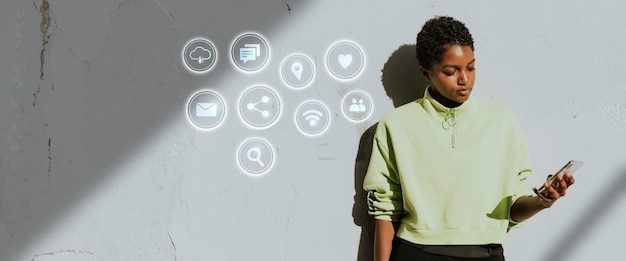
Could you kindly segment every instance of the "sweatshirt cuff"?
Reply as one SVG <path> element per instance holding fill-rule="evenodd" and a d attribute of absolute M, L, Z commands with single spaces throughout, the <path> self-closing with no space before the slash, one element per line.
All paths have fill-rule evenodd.
<path fill-rule="evenodd" d="M 402 218 L 402 216 L 396 215 L 391 216 L 389 215 L 378 215 L 373 217 L 375 218 L 373 219 L 379 220 L 383 220 L 393 222 L 400 222 Z"/>

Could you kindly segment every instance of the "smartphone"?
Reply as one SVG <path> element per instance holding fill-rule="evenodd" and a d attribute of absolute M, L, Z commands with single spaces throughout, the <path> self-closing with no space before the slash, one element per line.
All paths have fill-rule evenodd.
<path fill-rule="evenodd" d="M 572 174 L 576 171 L 583 165 L 583 161 L 574 160 L 570 160 L 557 172 L 553 175 L 548 178 L 547 182 L 552 185 L 553 188 L 557 188 L 561 185 L 556 181 L 559 175 L 564 175 L 565 171 L 569 170 L 570 174 Z M 540 188 L 535 191 L 538 194 L 540 194 L 546 197 L 547 197 L 547 195 L 548 191 L 546 187 L 542 185 Z"/>

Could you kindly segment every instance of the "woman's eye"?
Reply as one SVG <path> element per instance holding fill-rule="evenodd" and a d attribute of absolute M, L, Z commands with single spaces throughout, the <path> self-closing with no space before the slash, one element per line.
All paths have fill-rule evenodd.
<path fill-rule="evenodd" d="M 454 75 L 456 71 L 443 71 L 444 75 L 448 76 L 452 76 Z"/>
<path fill-rule="evenodd" d="M 475 67 L 468 67 L 467 70 L 471 72 L 475 70 Z"/>

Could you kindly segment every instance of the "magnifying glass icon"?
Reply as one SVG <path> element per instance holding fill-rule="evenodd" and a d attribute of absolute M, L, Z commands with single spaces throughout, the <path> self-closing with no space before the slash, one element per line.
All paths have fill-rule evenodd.
<path fill-rule="evenodd" d="M 261 167 L 265 167 L 265 165 L 261 160 L 261 151 L 257 148 L 249 148 L 247 152 L 247 159 L 253 162 L 257 162 Z"/>
<path fill-rule="evenodd" d="M 260 138 L 250 138 L 242 143 L 239 147 L 237 154 L 237 161 L 240 168 L 244 173 L 255 176 L 259 176 L 265 174 L 269 171 L 275 160 L 274 150 L 269 142 Z"/>

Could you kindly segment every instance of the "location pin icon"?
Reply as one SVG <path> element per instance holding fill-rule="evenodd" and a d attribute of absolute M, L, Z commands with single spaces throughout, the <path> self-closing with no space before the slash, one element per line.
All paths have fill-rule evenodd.
<path fill-rule="evenodd" d="M 302 80 L 301 79 L 303 72 L 303 65 L 299 62 L 294 62 L 291 66 L 291 70 L 294 75 L 295 75 L 298 80 Z"/>

